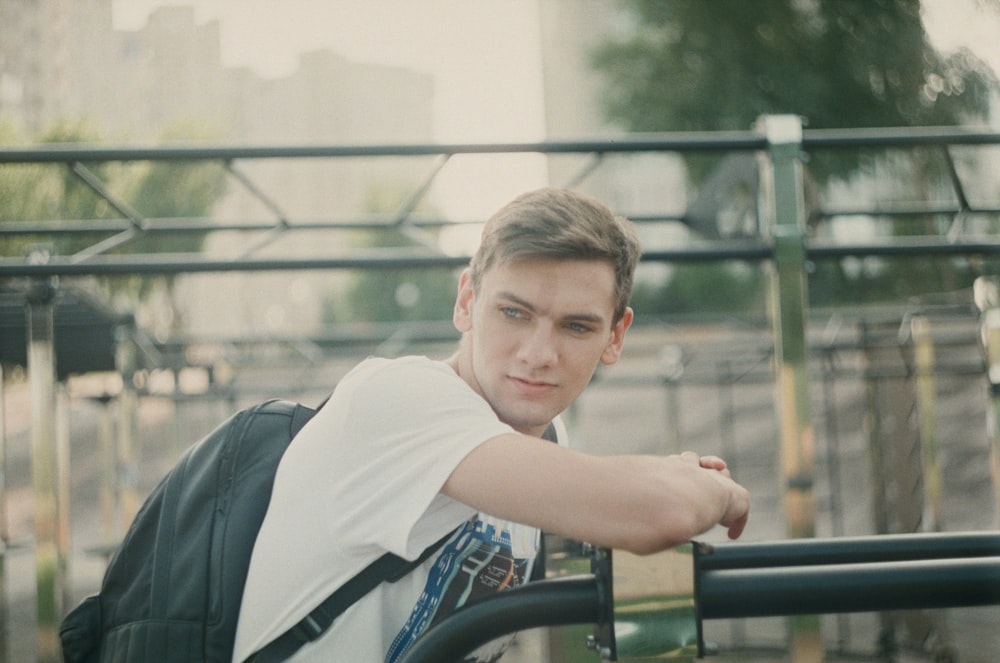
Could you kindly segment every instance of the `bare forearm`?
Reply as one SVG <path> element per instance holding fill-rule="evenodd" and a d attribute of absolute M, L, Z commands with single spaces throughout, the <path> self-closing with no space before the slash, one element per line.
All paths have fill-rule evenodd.
<path fill-rule="evenodd" d="M 745 521 L 750 499 L 746 491 L 729 478 L 725 465 L 702 467 L 696 454 L 669 457 L 631 456 L 600 457 L 577 453 L 517 436 L 501 436 L 482 445 L 459 466 L 444 488 L 444 492 L 481 510 L 579 540 L 645 554 L 683 543 L 719 524 L 730 527 L 730 536 L 738 536 Z"/>

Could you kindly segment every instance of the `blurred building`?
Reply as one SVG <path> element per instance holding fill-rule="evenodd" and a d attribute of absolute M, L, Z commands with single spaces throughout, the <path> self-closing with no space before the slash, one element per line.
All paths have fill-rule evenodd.
<path fill-rule="evenodd" d="M 629 34 L 634 20 L 622 3 L 603 0 L 538 0 L 541 31 L 546 138 L 553 141 L 594 138 L 613 138 L 626 132 L 608 120 L 603 113 L 604 82 L 591 64 L 592 53 L 602 42 Z M 591 158 L 578 155 L 551 157 L 549 161 L 549 176 L 551 184 L 576 186 L 603 200 L 618 213 L 633 216 L 664 213 L 683 214 L 688 205 L 685 169 L 677 155 L 636 153 L 631 155 L 606 155 L 595 168 Z M 640 226 L 642 242 L 647 249 L 674 245 L 687 239 L 687 232 L 676 223 Z M 657 281 L 662 277 L 662 269 L 645 267 L 644 271 Z"/>
<path fill-rule="evenodd" d="M 431 142 L 433 77 L 404 68 L 355 62 L 328 50 L 303 53 L 293 75 L 266 80 L 247 68 L 223 67 L 220 57 L 220 28 L 217 21 L 196 22 L 193 5 L 172 5 L 155 9 L 140 29 L 117 32 L 113 27 L 112 0 L 0 0 L 0 126 L 11 126 L 19 142 L 36 142 L 61 121 L 83 124 L 106 142 L 136 144 L 193 139 L 241 144 L 351 144 Z M 352 218 L 382 194 L 407 190 L 423 179 L 429 165 L 425 161 L 389 158 L 372 160 L 287 162 L 263 161 L 235 164 L 289 221 Z M 193 329 L 233 333 L 241 330 L 302 331 L 316 325 L 331 274 L 287 278 L 253 275 L 253 303 L 234 303 L 233 293 L 248 290 L 245 276 L 217 277 L 205 288 L 205 276 L 184 277 L 176 288 L 190 309 L 182 313 Z M 215 218 L 276 222 L 279 216 L 235 180 L 212 214 Z M 297 233 L 281 241 L 275 250 L 297 253 L 328 249 L 329 234 L 321 238 Z M 222 245 L 230 254 L 255 238 L 229 236 L 210 239 L 207 251 Z M 268 296 L 275 304 L 260 305 Z"/>

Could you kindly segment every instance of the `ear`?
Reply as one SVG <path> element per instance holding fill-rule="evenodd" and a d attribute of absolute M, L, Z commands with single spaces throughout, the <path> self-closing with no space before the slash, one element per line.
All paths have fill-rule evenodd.
<path fill-rule="evenodd" d="M 455 304 L 453 312 L 453 324 L 458 331 L 462 333 L 470 331 L 472 327 L 472 310 L 474 298 L 474 292 L 470 269 L 466 268 L 460 276 Z"/>
<path fill-rule="evenodd" d="M 612 328 L 609 340 L 602 353 L 600 360 L 604 365 L 611 365 L 617 362 L 620 358 L 623 348 L 624 341 L 626 333 L 632 322 L 634 315 L 633 311 L 630 307 L 626 307 L 622 317 Z"/>

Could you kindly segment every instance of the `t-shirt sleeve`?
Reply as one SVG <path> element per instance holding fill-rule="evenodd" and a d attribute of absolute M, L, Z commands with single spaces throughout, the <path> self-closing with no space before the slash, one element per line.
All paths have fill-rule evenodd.
<path fill-rule="evenodd" d="M 295 451 L 287 466 L 284 460 L 280 472 L 293 471 L 323 483 L 322 468 L 338 468 L 334 475 L 325 478 L 327 498 L 323 501 L 336 507 L 329 515 L 328 526 L 335 527 L 344 538 L 359 545 L 374 545 L 404 557 L 416 557 L 425 547 L 475 513 L 473 509 L 439 494 L 441 487 L 461 460 L 480 443 L 513 429 L 499 421 L 488 404 L 445 364 L 420 358 L 397 360 L 369 360 L 360 370 L 346 377 L 325 407 L 315 416 L 292 445 Z"/>

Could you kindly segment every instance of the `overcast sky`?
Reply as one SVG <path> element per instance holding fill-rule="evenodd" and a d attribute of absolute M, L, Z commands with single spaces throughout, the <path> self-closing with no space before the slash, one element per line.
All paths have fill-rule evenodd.
<path fill-rule="evenodd" d="M 319 49 L 330 49 L 358 62 L 400 65 L 435 76 L 435 139 L 446 142 L 539 140 L 543 138 L 540 57 L 536 0 L 419 0 L 339 0 L 199 0 L 195 5 L 195 22 L 219 19 L 223 65 L 250 67 L 262 76 L 284 76 L 296 70 L 298 52 Z M 150 9 L 163 4 L 192 4 L 176 0 L 115 0 L 116 27 L 135 29 L 143 25 Z"/>
<path fill-rule="evenodd" d="M 196 22 L 219 19 L 223 65 L 250 67 L 262 76 L 283 76 L 295 71 L 299 52 L 315 49 L 330 49 L 358 61 L 406 66 L 435 76 L 435 139 L 446 142 L 474 142 L 536 140 L 543 138 L 543 118 L 537 0 L 267 0 L 199 0 L 194 4 Z M 992 12 L 981 9 L 982 0 L 924 0 L 925 22 L 933 44 L 946 52 L 968 45 L 1000 75 L 1000 2 Z M 143 26 L 152 7 L 173 4 L 192 4 L 190 0 L 114 0 L 115 26 L 131 30 Z"/>
<path fill-rule="evenodd" d="M 152 9 L 165 5 L 193 5 L 196 23 L 219 20 L 223 66 L 246 66 L 265 77 L 285 76 L 295 71 L 301 51 L 328 49 L 359 62 L 405 66 L 434 76 L 434 139 L 439 142 L 461 143 L 538 141 L 544 139 L 544 128 L 537 0 L 196 0 L 113 0 L 115 26 L 121 29 L 141 29 Z M 545 184 L 544 161 L 532 155 L 512 155 L 485 160 L 465 159 L 442 176 L 450 192 L 445 207 L 458 216 L 479 216 L 505 201 L 511 194 Z M 985 12 L 980 5 L 990 0 L 924 0 L 925 23 L 933 45 L 946 52 L 967 45 L 1000 75 L 1000 8 Z M 504 159 L 517 165 L 498 177 L 497 164 Z"/>

